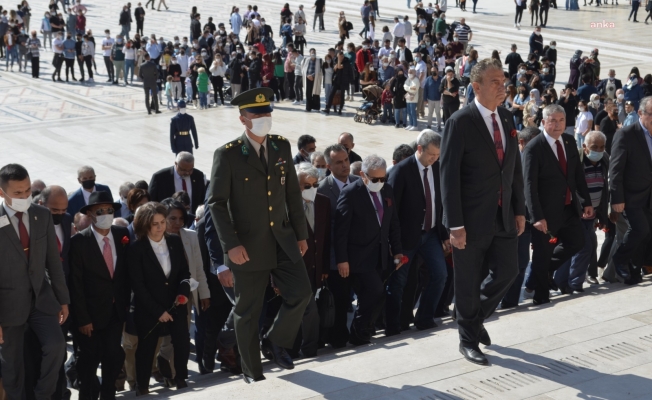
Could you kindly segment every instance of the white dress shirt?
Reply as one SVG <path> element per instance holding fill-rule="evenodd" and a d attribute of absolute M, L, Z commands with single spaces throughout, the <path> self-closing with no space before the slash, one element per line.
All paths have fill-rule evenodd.
<path fill-rule="evenodd" d="M 491 115 L 493 113 L 495 113 L 495 118 L 499 128 L 501 134 L 501 138 L 503 146 L 503 150 L 505 150 L 506 143 L 506 139 L 504 129 L 502 124 L 500 115 L 498 114 L 497 109 L 492 111 L 486 108 L 481 104 L 480 104 L 476 96 L 474 101 L 484 121 L 491 136 L 492 141 L 494 141 L 494 134 L 493 121 Z"/>
<path fill-rule="evenodd" d="M 59 225 L 54 225 L 55 231 L 55 233 L 58 239 L 61 246 L 63 246 L 64 240 L 64 233 L 61 224 L 57 224 Z"/>
<path fill-rule="evenodd" d="M 396 39 L 396 37 L 400 38 L 405 36 L 405 25 L 399 21 L 394 27 L 393 30 L 393 35 Z"/>
<path fill-rule="evenodd" d="M 103 236 L 95 229 L 93 224 L 91 224 L 91 229 L 96 239 L 101 253 L 103 254 L 104 244 L 104 238 L 106 237 L 109 239 L 109 243 L 111 248 L 113 264 L 113 269 L 115 272 L 115 268 L 117 259 L 117 255 L 115 243 L 113 236 L 110 231 L 107 236 Z"/>
<path fill-rule="evenodd" d="M 90 192 L 82 187 L 81 188 L 82 193 L 84 198 L 85 204 L 86 205 L 88 205 L 89 200 L 91 193 L 95 192 L 96 191 L 96 187 L 94 186 Z"/>
<path fill-rule="evenodd" d="M 434 176 L 432 166 L 425 167 L 419 160 L 416 153 L 415 153 L 414 157 L 416 158 L 419 169 L 419 178 L 422 184 L 424 192 L 424 199 L 425 197 L 425 190 L 429 190 L 431 194 L 431 199 L 432 203 L 431 210 L 432 208 L 431 224 L 431 228 L 434 228 L 436 220 L 435 199 L 436 194 L 434 184 Z M 425 169 L 429 170 L 427 172 L 429 187 L 426 189 L 423 179 L 423 170 Z"/>
<path fill-rule="evenodd" d="M 543 130 L 544 136 L 549 144 L 553 152 L 559 161 L 559 156 L 557 150 L 556 139 L 552 138 L 545 130 Z M 568 160 L 566 150 L 564 144 L 561 139 L 561 137 L 559 138 L 564 154 L 565 159 Z"/>
<path fill-rule="evenodd" d="M 340 191 L 341 192 L 344 187 L 345 186 L 351 183 L 350 179 L 347 175 L 347 179 L 346 182 L 343 182 L 333 176 L 333 179 L 336 183 Z"/>
<path fill-rule="evenodd" d="M 14 228 L 19 239 L 20 237 L 18 223 L 19 223 L 18 219 L 15 215 L 16 211 L 11 208 L 3 201 L 2 203 L 6 213 Z M 22 217 L 22 221 L 26 229 L 28 234 L 30 233 L 29 214 L 28 215 L 29 210 L 23 213 Z"/>
<path fill-rule="evenodd" d="M 157 258 L 159 262 L 166 277 L 170 277 L 171 267 L 171 263 L 169 251 L 166 241 L 164 236 L 158 243 L 154 241 L 148 237 L 148 239 Z"/>
<path fill-rule="evenodd" d="M 186 181 L 186 186 L 187 190 L 186 191 L 190 199 L 192 199 L 192 188 L 190 175 L 182 178 L 177 172 L 176 168 L 173 168 L 174 174 L 175 192 L 183 191 L 183 185 L 182 180 Z"/>

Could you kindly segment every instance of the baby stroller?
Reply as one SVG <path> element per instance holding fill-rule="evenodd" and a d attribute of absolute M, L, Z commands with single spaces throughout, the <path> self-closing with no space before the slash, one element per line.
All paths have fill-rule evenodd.
<path fill-rule="evenodd" d="M 354 122 L 364 122 L 368 124 L 373 124 L 374 120 L 378 120 L 379 116 L 382 112 L 381 103 L 381 98 L 383 89 L 376 85 L 373 85 L 366 87 L 362 90 L 366 100 L 361 107 L 358 108 L 354 117 Z"/>

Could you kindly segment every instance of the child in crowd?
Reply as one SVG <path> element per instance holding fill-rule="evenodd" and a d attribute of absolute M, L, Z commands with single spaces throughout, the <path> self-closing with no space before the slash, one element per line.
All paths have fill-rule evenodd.
<path fill-rule="evenodd" d="M 167 100 L 167 106 L 168 110 L 172 109 L 173 108 L 172 89 L 172 78 L 174 78 L 170 75 L 168 76 L 167 77 L 167 81 L 165 85 L 165 93 Z"/>
<path fill-rule="evenodd" d="M 200 105 L 200 109 L 207 109 L 208 107 L 209 80 L 208 73 L 207 75 L 206 71 L 204 67 L 198 69 L 197 87 L 199 96 Z"/>
<path fill-rule="evenodd" d="M 383 115 L 381 120 L 384 124 L 392 121 L 393 119 L 393 110 L 392 105 L 393 95 L 391 91 L 390 82 L 388 82 L 385 86 L 381 96 L 381 102 L 383 110 Z"/>
<path fill-rule="evenodd" d="M 186 101 L 189 102 L 192 100 L 193 94 L 192 84 L 191 80 L 190 75 L 188 75 L 185 80 L 186 96 Z"/>

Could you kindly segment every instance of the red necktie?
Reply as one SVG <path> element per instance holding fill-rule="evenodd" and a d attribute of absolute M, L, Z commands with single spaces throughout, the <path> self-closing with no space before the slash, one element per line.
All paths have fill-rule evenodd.
<path fill-rule="evenodd" d="M 103 239 L 104 244 L 103 247 L 103 257 L 107 266 L 108 270 L 110 274 L 111 278 L 113 278 L 114 271 L 113 260 L 112 250 L 111 248 L 109 239 L 105 236 Z"/>
<path fill-rule="evenodd" d="M 186 192 L 187 194 L 187 185 L 185 180 L 186 179 L 182 177 L 182 190 Z"/>
<path fill-rule="evenodd" d="M 58 238 L 55 233 L 55 236 L 57 240 L 58 251 L 60 256 L 60 260 L 63 261 L 62 254 L 62 245 L 59 238 Z"/>
<path fill-rule="evenodd" d="M 425 193 L 426 207 L 424 226 L 424 231 L 427 232 L 432 228 L 432 197 L 428 177 L 428 168 L 424 168 L 423 171 L 424 172 L 423 179 Z"/>
<path fill-rule="evenodd" d="M 30 240 L 29 235 L 25 226 L 22 220 L 23 212 L 16 212 L 15 215 L 18 220 L 19 236 L 20 241 L 23 248 L 26 256 L 29 261 L 29 244 Z"/>
<path fill-rule="evenodd" d="M 555 142 L 557 150 L 558 159 L 563 172 L 566 177 L 567 177 L 567 163 L 564 152 L 563 148 L 559 140 L 556 140 Z M 565 205 L 570 205 L 571 203 L 571 194 L 569 188 L 567 187 L 566 195 L 565 200 Z"/>
<path fill-rule="evenodd" d="M 492 113 L 491 115 L 493 127 L 493 133 L 495 145 L 496 150 L 499 163 L 502 168 L 504 157 L 504 151 L 503 147 L 502 138 L 499 126 L 495 118 L 496 114 Z M 501 183 L 500 194 L 498 201 L 498 205 L 502 207 L 502 185 Z"/>

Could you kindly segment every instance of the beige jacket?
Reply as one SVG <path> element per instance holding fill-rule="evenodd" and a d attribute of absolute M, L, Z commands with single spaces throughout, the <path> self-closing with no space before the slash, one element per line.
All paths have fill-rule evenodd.
<path fill-rule="evenodd" d="M 180 233 L 188 263 L 191 277 L 192 278 L 199 282 L 199 287 L 191 293 L 192 297 L 191 300 L 199 314 L 202 311 L 199 303 L 199 298 L 203 299 L 210 298 L 210 292 L 208 287 L 207 280 L 204 270 L 200 247 L 198 237 L 196 232 L 188 229 L 181 229 Z"/>

